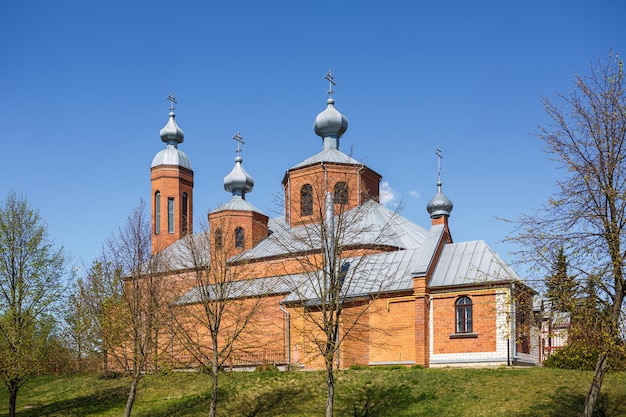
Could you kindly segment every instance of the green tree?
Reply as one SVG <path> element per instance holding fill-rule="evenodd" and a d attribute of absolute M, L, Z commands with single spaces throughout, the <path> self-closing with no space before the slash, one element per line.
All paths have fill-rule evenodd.
<path fill-rule="evenodd" d="M 39 372 L 47 344 L 49 328 L 46 324 L 46 316 L 52 309 L 63 293 L 62 279 L 67 271 L 67 261 L 61 248 L 56 249 L 49 237 L 47 226 L 37 211 L 32 208 L 26 199 L 11 191 L 0 207 L 0 375 L 9 392 L 9 416 L 15 416 L 18 391 L 31 376 Z"/>
<path fill-rule="evenodd" d="M 566 95 L 558 94 L 556 103 L 547 98 L 543 100 L 544 107 L 553 124 L 537 128 L 537 137 L 544 142 L 546 151 L 563 168 L 564 176 L 557 184 L 557 192 L 545 207 L 533 214 L 521 217 L 514 240 L 522 244 L 521 257 L 543 270 L 548 269 L 562 247 L 568 255 L 569 266 L 574 272 L 580 288 L 592 288 L 596 293 L 594 300 L 606 314 L 593 380 L 588 393 L 582 415 L 588 417 L 592 415 L 606 370 L 607 360 L 621 344 L 619 326 L 626 286 L 624 272 L 626 245 L 624 230 L 626 223 L 626 115 L 626 96 L 623 63 L 619 56 L 611 52 L 607 63 L 592 64 L 590 76 L 575 75 L 574 90 Z"/>
<path fill-rule="evenodd" d="M 547 290 L 547 297 L 552 303 L 552 308 L 560 312 L 568 312 L 572 311 L 576 299 L 577 283 L 574 277 L 568 274 L 568 261 L 562 246 L 557 255 L 552 274 L 546 277 L 545 283 Z"/>
<path fill-rule="evenodd" d="M 117 313 L 121 308 L 123 303 L 121 279 L 115 272 L 110 263 L 105 262 L 104 255 L 96 260 L 83 276 L 77 282 L 76 291 L 72 296 L 67 319 L 74 342 L 79 348 L 81 346 L 85 354 L 96 354 L 101 360 L 101 372 L 106 376 L 109 372 L 109 362 L 114 360 L 119 368 L 124 368 L 118 356 L 109 354 L 120 346 L 124 330 L 128 324 L 123 321 L 123 316 Z"/>

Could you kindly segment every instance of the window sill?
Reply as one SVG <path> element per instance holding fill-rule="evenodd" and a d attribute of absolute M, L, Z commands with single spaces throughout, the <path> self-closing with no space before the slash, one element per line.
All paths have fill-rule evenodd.
<path fill-rule="evenodd" d="M 450 335 L 450 339 L 459 339 L 472 338 L 476 338 L 478 337 L 478 333 L 455 333 Z"/>

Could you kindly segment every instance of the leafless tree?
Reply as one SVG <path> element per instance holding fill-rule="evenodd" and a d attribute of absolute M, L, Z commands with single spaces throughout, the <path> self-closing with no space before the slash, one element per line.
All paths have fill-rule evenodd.
<path fill-rule="evenodd" d="M 25 198 L 10 192 L 0 207 L 0 375 L 9 392 L 9 416 L 15 416 L 17 393 L 25 382 L 40 369 L 41 360 L 45 355 L 46 344 L 49 334 L 50 312 L 62 295 L 64 288 L 61 281 L 67 271 L 66 258 L 62 250 L 55 248 L 48 235 L 47 225 L 36 210 L 31 207 Z"/>
<path fill-rule="evenodd" d="M 211 397 L 209 416 L 214 417 L 217 409 L 219 377 L 221 368 L 236 361 L 243 352 L 261 352 L 268 340 L 263 337 L 264 328 L 261 324 L 269 301 L 265 296 L 269 293 L 270 285 L 266 279 L 251 279 L 246 262 L 232 263 L 231 258 L 238 252 L 234 234 L 217 232 L 220 230 L 230 230 L 224 219 L 212 232 L 205 222 L 200 232 L 185 237 L 181 242 L 182 249 L 176 255 L 168 254 L 167 257 L 174 257 L 189 269 L 186 278 L 181 278 L 182 285 L 190 290 L 173 304 L 173 316 L 177 322 L 176 331 L 184 352 L 190 356 L 195 364 L 208 370 L 212 377 Z"/>
<path fill-rule="evenodd" d="M 312 346 L 323 359 L 326 375 L 327 388 L 326 417 L 332 417 L 334 408 L 335 378 L 341 346 L 351 338 L 358 339 L 362 331 L 368 327 L 367 315 L 377 298 L 392 284 L 391 280 L 396 274 L 399 265 L 384 264 L 383 258 L 372 255 L 381 252 L 394 251 L 399 248 L 390 243 L 394 227 L 398 227 L 399 217 L 396 212 L 391 212 L 372 200 L 367 200 L 367 190 L 359 190 L 365 201 L 360 205 L 349 210 L 348 200 L 341 189 L 334 193 L 326 192 L 325 184 L 314 184 L 312 193 L 302 203 L 309 206 L 300 220 L 308 219 L 305 224 L 293 228 L 288 226 L 274 234 L 285 239 L 278 243 L 298 265 L 299 272 L 291 284 L 291 293 L 286 304 L 296 308 L 306 324 L 299 336 L 307 339 L 307 346 Z M 384 221 L 377 215 L 381 209 L 388 213 Z"/>
<path fill-rule="evenodd" d="M 545 207 L 535 213 L 521 217 L 513 239 L 523 245 L 519 255 L 525 261 L 530 262 L 544 277 L 559 253 L 567 255 L 568 266 L 579 283 L 578 288 L 587 289 L 592 285 L 599 304 L 607 317 L 603 340 L 592 383 L 587 396 L 582 416 L 591 416 L 601 387 L 606 368 L 607 358 L 620 343 L 619 324 L 621 317 L 625 290 L 624 273 L 626 209 L 626 105 L 623 61 L 611 51 L 607 63 L 592 64 L 590 76 L 575 75 L 574 90 L 566 95 L 557 93 L 557 103 L 545 97 L 542 102 L 553 123 L 538 128 L 537 135 L 544 143 L 546 152 L 563 168 L 563 178 L 557 182 L 558 190 Z"/>
<path fill-rule="evenodd" d="M 103 264 L 111 268 L 106 274 L 114 274 L 114 279 L 123 279 L 121 290 L 122 302 L 109 312 L 117 323 L 125 323 L 125 333 L 121 335 L 121 344 L 114 353 L 118 361 L 131 376 L 131 385 L 125 410 L 126 417 L 131 415 L 139 382 L 145 373 L 158 348 L 157 342 L 159 331 L 165 324 L 167 312 L 167 292 L 163 286 L 159 273 L 162 268 L 159 255 L 151 255 L 151 229 L 150 220 L 146 214 L 145 201 L 141 201 L 128 217 L 125 224 L 106 243 Z"/>

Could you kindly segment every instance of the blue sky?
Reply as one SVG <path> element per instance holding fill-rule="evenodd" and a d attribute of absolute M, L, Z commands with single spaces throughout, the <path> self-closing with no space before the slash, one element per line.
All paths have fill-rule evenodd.
<path fill-rule="evenodd" d="M 455 204 L 449 223 L 455 241 L 483 239 L 509 261 L 511 247 L 501 242 L 511 231 L 511 226 L 496 217 L 513 219 L 540 206 L 555 189 L 553 184 L 560 174 L 532 134 L 538 124 L 548 123 L 539 98 L 571 90 L 574 73 L 587 74 L 591 61 L 606 60 L 610 49 L 626 55 L 624 28 L 626 5 L 623 1 L 457 1 L 437 2 L 407 1 L 112 1 L 2 2 L 0 34 L 3 150 L 0 165 L 0 198 L 12 190 L 25 195 L 48 223 L 51 237 L 79 262 L 90 263 L 99 254 L 102 242 L 122 223 L 141 198 L 150 199 L 149 167 L 153 157 L 163 146 L 158 132 L 167 122 L 169 92 L 177 96 L 176 120 L 185 133 L 185 142 L 179 146 L 190 158 L 195 172 L 194 214 L 197 218 L 231 197 L 223 189 L 223 177 L 232 170 L 236 144 L 231 138 L 239 130 L 244 138 L 244 167 L 255 180 L 255 189 L 246 198 L 269 215 L 276 212 L 274 196 L 281 193 L 280 182 L 286 170 L 321 150 L 321 140 L 311 129 L 316 115 L 325 108 L 327 84 L 323 76 L 331 68 L 337 83 L 334 96 L 337 108 L 351 121 L 340 147 L 383 175 L 383 186 L 391 190 L 390 208 L 403 201 L 402 215 L 427 228 L 431 222 L 424 207 L 436 191 L 437 169 L 436 147 L 441 145 L 443 191 Z"/>

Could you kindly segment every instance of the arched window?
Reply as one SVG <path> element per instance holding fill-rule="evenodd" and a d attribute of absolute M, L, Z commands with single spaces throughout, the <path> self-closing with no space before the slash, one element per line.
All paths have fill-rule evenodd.
<path fill-rule="evenodd" d="M 302 186 L 300 193 L 301 193 L 300 199 L 301 209 L 301 215 L 306 216 L 313 214 L 313 190 L 311 184 L 306 184 Z"/>
<path fill-rule="evenodd" d="M 456 316 L 456 333 L 472 333 L 472 302 L 470 298 L 466 296 L 463 296 L 458 299 L 455 304 Z"/>
<path fill-rule="evenodd" d="M 159 206 L 161 205 L 160 198 L 160 191 L 156 191 L 154 197 L 155 217 L 155 229 L 154 233 L 157 235 L 160 234 L 161 207 Z"/>
<path fill-rule="evenodd" d="M 348 187 L 347 183 L 342 181 L 343 182 L 337 182 L 334 187 L 334 200 L 335 204 L 340 204 L 344 205 L 348 203 Z"/>
<path fill-rule="evenodd" d="M 214 235 L 214 241 L 215 249 L 220 250 L 222 249 L 223 245 L 223 239 L 222 230 L 218 228 L 218 229 L 215 230 Z"/>
<path fill-rule="evenodd" d="M 182 197 L 182 221 L 181 230 L 183 235 L 187 234 L 189 230 L 188 223 L 188 194 L 185 192 L 183 192 Z"/>
<path fill-rule="evenodd" d="M 243 248 L 244 246 L 244 229 L 241 227 L 237 227 L 235 230 L 235 247 L 238 248 Z"/>

